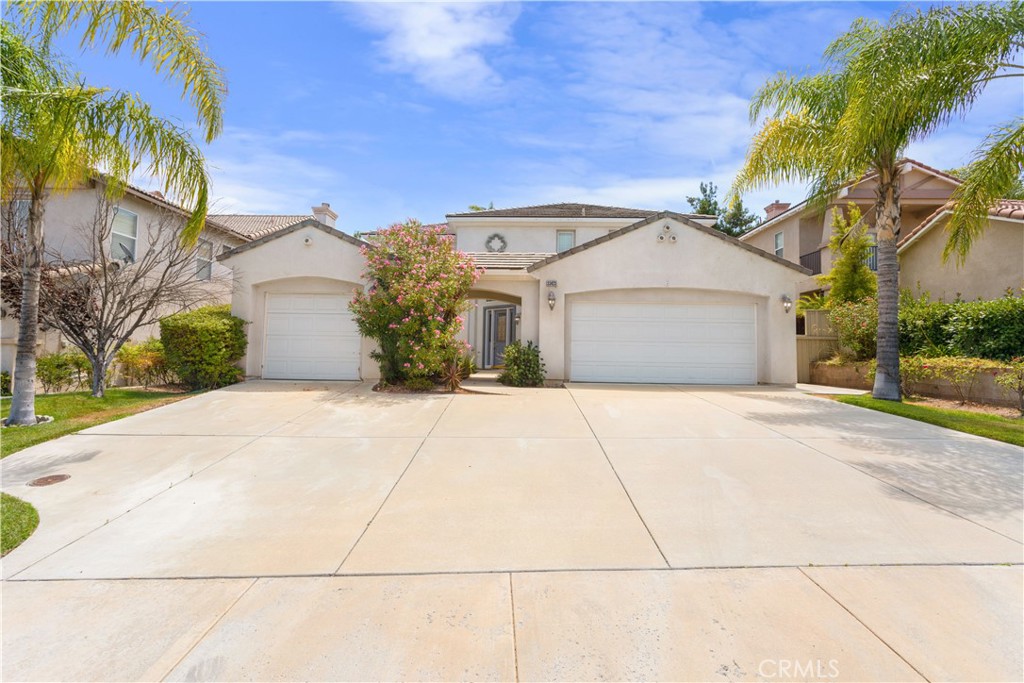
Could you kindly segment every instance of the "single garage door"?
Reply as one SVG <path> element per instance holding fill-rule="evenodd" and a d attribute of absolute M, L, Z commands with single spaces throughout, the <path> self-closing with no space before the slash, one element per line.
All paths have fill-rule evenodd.
<path fill-rule="evenodd" d="M 360 334 L 343 296 L 306 294 L 268 294 L 266 305 L 266 329 L 263 377 L 269 379 L 311 379 L 358 380 L 360 365 Z"/>
<path fill-rule="evenodd" d="M 578 303 L 571 306 L 571 360 L 570 379 L 574 381 L 699 384 L 756 384 L 756 360 L 755 305 L 679 305 L 628 303 Z"/>

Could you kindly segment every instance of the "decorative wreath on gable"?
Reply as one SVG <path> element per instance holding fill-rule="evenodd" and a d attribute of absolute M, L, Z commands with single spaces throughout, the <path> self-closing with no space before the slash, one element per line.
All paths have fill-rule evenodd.
<path fill-rule="evenodd" d="M 485 243 L 485 246 L 488 252 L 504 252 L 508 247 L 507 240 L 499 233 L 494 233 L 488 237 Z"/>

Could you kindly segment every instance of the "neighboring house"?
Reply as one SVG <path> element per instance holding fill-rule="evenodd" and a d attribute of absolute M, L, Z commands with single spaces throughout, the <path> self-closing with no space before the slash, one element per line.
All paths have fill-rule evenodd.
<path fill-rule="evenodd" d="M 539 344 L 550 380 L 719 384 L 792 383 L 796 381 L 795 330 L 791 308 L 795 281 L 807 275 L 808 270 L 709 228 L 715 217 L 578 204 L 557 204 L 449 215 L 448 224 L 459 248 L 470 253 L 485 271 L 469 296 L 479 305 L 468 319 L 467 334 L 484 367 L 500 364 L 504 345 L 515 339 Z M 250 322 L 246 375 L 282 379 L 376 379 L 378 366 L 369 356 L 373 343 L 360 337 L 348 305 L 354 292 L 365 287 L 361 241 L 310 218 L 226 252 L 218 258 L 235 272 L 233 312 Z"/>
<path fill-rule="evenodd" d="M 47 199 L 44 221 L 46 251 L 71 260 L 90 257 L 86 244 L 94 218 L 104 198 L 105 185 L 102 176 L 97 176 L 79 187 L 66 192 L 55 192 Z M 218 216 L 210 215 L 200 238 L 196 259 L 196 277 L 200 280 L 220 281 L 219 285 L 211 284 L 211 296 L 225 303 L 230 300 L 230 291 L 223 286 L 224 279 L 230 281 L 231 271 L 215 260 L 218 254 L 251 241 L 255 237 L 309 216 L 280 217 L 276 216 Z M 123 196 L 118 200 L 111 238 L 110 252 L 113 257 L 130 261 L 138 259 L 151 243 L 149 231 L 155 229 L 161 215 L 168 212 L 186 217 L 187 213 L 183 208 L 167 201 L 157 192 L 149 192 L 129 185 Z M 12 372 L 17 346 L 18 319 L 4 315 L 0 320 L 0 370 Z M 5 241 L 24 233 L 28 214 L 28 200 L 15 197 L 3 214 L 2 234 Z M 41 330 L 36 354 L 48 353 L 64 349 L 68 345 L 55 330 Z M 158 335 L 160 331 L 154 326 L 138 329 L 133 338 L 139 340 Z M 332 213 L 326 204 L 315 209 Z"/>
<path fill-rule="evenodd" d="M 972 249 L 964 266 L 958 268 L 954 259 L 944 265 L 940 257 L 946 236 L 940 228 L 947 216 L 950 196 L 961 181 L 955 177 L 911 159 L 905 159 L 901 181 L 901 228 L 898 250 L 901 287 L 929 292 L 933 299 L 986 299 L 1001 296 L 1009 289 L 1019 292 L 1024 278 L 1024 222 L 1012 208 L 1014 202 L 1005 201 L 993 209 L 988 228 Z M 844 210 L 851 201 L 861 210 L 869 235 L 874 238 L 875 183 L 872 174 L 842 190 L 824 213 L 813 208 L 806 201 L 794 206 L 777 201 L 766 208 L 767 219 L 755 229 L 741 236 L 740 240 L 810 269 L 813 275 L 797 282 L 798 295 L 820 292 L 823 288 L 816 276 L 830 272 L 832 257 L 828 245 L 832 232 L 832 209 Z M 868 264 L 874 270 L 876 266 L 874 247 Z"/>

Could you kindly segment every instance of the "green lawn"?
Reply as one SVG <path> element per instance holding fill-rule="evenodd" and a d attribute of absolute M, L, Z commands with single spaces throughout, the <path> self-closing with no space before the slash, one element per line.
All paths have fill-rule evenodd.
<path fill-rule="evenodd" d="M 839 402 L 880 411 L 923 422 L 1024 447 L 1024 419 L 1010 418 L 989 414 L 938 408 L 906 402 L 902 403 L 875 399 L 868 395 L 834 396 Z"/>
<path fill-rule="evenodd" d="M 88 392 L 78 392 L 62 394 L 40 395 L 36 396 L 36 414 L 54 416 L 54 422 L 28 427 L 16 427 L 4 428 L 0 437 L 0 458 L 33 445 L 162 405 L 180 400 L 195 394 L 190 394 L 111 388 L 106 391 L 106 395 L 100 399 L 92 398 Z M 5 398 L 0 405 L 0 416 L 6 417 L 10 409 L 10 398 Z"/>
<path fill-rule="evenodd" d="M 0 493 L 0 556 L 5 555 L 15 548 L 31 535 L 39 523 L 38 512 L 28 503 L 10 495 Z"/>

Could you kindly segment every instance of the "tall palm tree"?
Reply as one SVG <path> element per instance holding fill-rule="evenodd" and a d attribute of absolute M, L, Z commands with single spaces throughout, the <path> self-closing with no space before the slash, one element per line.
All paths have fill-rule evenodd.
<path fill-rule="evenodd" d="M 49 39 L 79 22 L 85 22 L 84 46 L 103 40 L 111 53 L 127 47 L 143 60 L 149 60 L 157 72 L 180 79 L 209 141 L 222 130 L 222 102 L 225 91 L 220 70 L 203 54 L 197 34 L 187 27 L 177 10 L 158 12 L 136 0 L 113 3 L 90 0 L 62 3 L 33 1 L 17 3 L 16 12 L 26 30 L 38 31 L 40 42 L 33 43 L 5 21 L 2 26 L 2 75 L 3 119 L 0 128 L 0 184 L 6 197 L 14 187 L 28 194 L 30 205 L 25 240 L 22 299 L 12 401 L 9 424 L 35 424 L 35 351 L 38 329 L 40 279 L 44 246 L 44 215 L 47 193 L 71 189 L 100 167 L 107 175 L 106 190 L 111 199 L 117 199 L 134 170 L 145 163 L 149 173 L 163 180 L 166 195 L 193 209 L 181 239 L 194 242 L 203 228 L 208 206 L 208 179 L 202 154 L 186 131 L 154 115 L 149 106 L 131 94 L 89 87 L 48 51 Z"/>
<path fill-rule="evenodd" d="M 979 3 L 899 12 L 883 28 L 869 25 L 853 27 L 861 34 L 860 47 L 849 61 L 853 85 L 843 123 L 843 130 L 861 137 L 852 144 L 860 144 L 881 130 L 903 121 L 913 129 L 915 139 L 931 133 L 968 112 L 987 86 L 995 80 L 1024 78 L 1024 2 L 1015 0 L 1003 3 Z M 955 256 L 961 265 L 975 239 L 986 226 L 988 208 L 1012 191 L 1024 170 L 1024 117 L 1018 116 L 996 127 L 975 151 L 974 160 L 951 199 L 955 204 L 947 229 L 948 238 L 943 257 Z"/>
<path fill-rule="evenodd" d="M 906 148 L 968 108 L 986 84 L 1006 71 L 1009 57 L 1021 42 L 1019 1 L 993 10 L 979 6 L 960 6 L 924 23 L 942 27 L 943 35 L 920 36 L 922 15 L 895 15 L 887 26 L 859 20 L 827 48 L 822 73 L 796 78 L 782 74 L 768 81 L 754 96 L 750 109 L 752 123 L 767 115 L 751 145 L 744 164 L 732 188 L 733 197 L 755 187 L 797 180 L 810 181 L 810 204 L 823 209 L 841 187 L 870 175 L 876 183 L 875 216 L 878 250 L 878 314 L 877 368 L 873 397 L 900 401 L 898 330 L 898 270 L 896 248 L 900 230 L 901 159 Z M 962 47 L 924 52 L 924 56 L 914 57 L 914 43 L 904 44 L 899 41 L 910 34 L 923 45 L 941 39 Z M 997 31 L 1002 38 L 974 41 L 980 29 L 976 27 L 961 35 L 959 18 L 969 16 L 971 25 L 986 25 L 988 31 Z M 1007 21 L 997 29 L 992 14 L 1005 14 Z M 915 87 L 931 78 L 945 87 Z M 989 192 L 997 191 L 996 183 L 981 184 Z M 979 213 L 983 217 L 989 205 L 983 204 Z M 997 160 L 997 166 L 1004 169 L 1006 160 Z M 948 83 L 958 78 L 959 87 Z M 949 66 L 957 62 L 959 72 Z"/>

